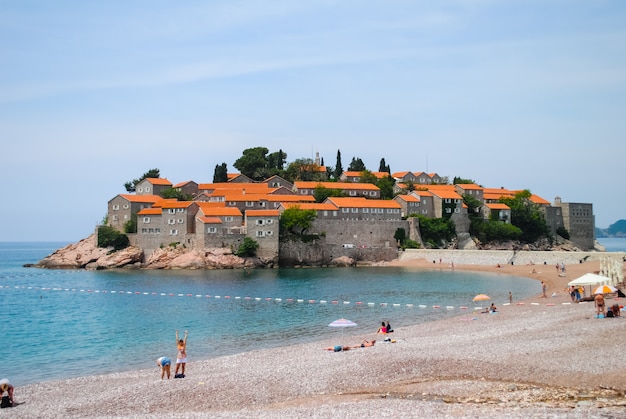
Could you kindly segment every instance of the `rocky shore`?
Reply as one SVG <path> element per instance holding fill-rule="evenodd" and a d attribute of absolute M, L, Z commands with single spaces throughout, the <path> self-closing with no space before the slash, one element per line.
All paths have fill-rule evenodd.
<path fill-rule="evenodd" d="M 622 357 L 626 318 L 597 319 L 593 303 L 572 304 L 565 289 L 569 280 L 599 269 L 599 261 L 571 264 L 564 278 L 551 267 L 472 265 L 456 264 L 455 269 L 478 270 L 536 278 L 549 284 L 549 299 L 538 297 L 522 302 L 495 302 L 499 308 L 498 314 L 485 314 L 471 310 L 459 316 L 431 323 L 395 328 L 394 343 L 384 342 L 375 333 L 352 338 L 345 342 L 326 341 L 251 352 L 201 361 L 193 360 L 193 345 L 189 347 L 190 362 L 185 379 L 160 380 L 158 368 L 36 384 L 16 389 L 16 399 L 26 403 L 13 409 L 0 411 L 0 417 L 184 417 L 263 418 L 392 416 L 397 417 L 468 417 L 491 416 L 519 418 L 536 417 L 566 418 L 570 417 L 599 418 L 623 417 L 626 406 L 626 357 Z M 375 346 L 334 353 L 323 348 L 338 344 L 357 345 L 361 339 L 379 339 Z M 434 267 L 430 259 L 397 260 L 389 265 L 420 267 L 427 269 L 452 269 L 446 264 Z"/>

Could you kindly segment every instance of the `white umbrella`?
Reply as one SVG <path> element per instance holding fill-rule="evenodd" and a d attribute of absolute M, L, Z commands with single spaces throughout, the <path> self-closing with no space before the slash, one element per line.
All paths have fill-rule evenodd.
<path fill-rule="evenodd" d="M 339 319 L 332 322 L 328 325 L 330 327 L 344 329 L 348 327 L 354 327 L 358 324 L 350 320 L 343 318 Z M 341 336 L 343 339 L 343 332 L 342 330 L 342 336 Z"/>

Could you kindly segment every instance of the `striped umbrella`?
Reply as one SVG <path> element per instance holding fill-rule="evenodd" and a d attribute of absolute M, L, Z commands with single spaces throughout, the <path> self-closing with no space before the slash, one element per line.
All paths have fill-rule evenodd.
<path fill-rule="evenodd" d="M 607 285 L 601 285 L 594 290 L 593 294 L 605 294 L 615 292 L 617 292 L 617 288 L 613 287 L 615 286 Z"/>

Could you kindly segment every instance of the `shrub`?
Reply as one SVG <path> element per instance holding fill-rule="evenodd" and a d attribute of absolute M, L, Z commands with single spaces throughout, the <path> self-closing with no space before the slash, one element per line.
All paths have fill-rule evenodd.
<path fill-rule="evenodd" d="M 259 247 L 259 243 L 256 241 L 246 236 L 241 244 L 235 254 L 240 257 L 251 257 L 255 256 L 257 251 Z"/>
<path fill-rule="evenodd" d="M 112 247 L 116 250 L 124 249 L 129 246 L 129 241 L 128 237 L 124 234 L 109 226 L 102 226 L 98 229 L 97 242 L 97 246 L 103 248 Z"/>

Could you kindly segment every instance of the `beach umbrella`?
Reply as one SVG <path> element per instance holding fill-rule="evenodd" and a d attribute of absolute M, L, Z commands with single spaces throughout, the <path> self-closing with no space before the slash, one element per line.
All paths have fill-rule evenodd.
<path fill-rule="evenodd" d="M 617 292 L 617 288 L 613 287 L 615 286 L 607 285 L 602 285 L 598 287 L 593 291 L 593 294 L 605 294 L 615 292 Z"/>
<path fill-rule="evenodd" d="M 357 326 L 357 323 L 354 322 L 344 318 L 342 318 L 332 322 L 327 326 L 332 327 L 339 328 L 352 327 Z"/>
<path fill-rule="evenodd" d="M 329 327 L 342 329 L 341 337 L 343 340 L 343 330 L 348 327 L 354 327 L 358 324 L 350 320 L 343 318 L 338 319 L 332 322 L 328 325 Z"/>
<path fill-rule="evenodd" d="M 477 294 L 473 299 L 473 301 L 485 301 L 490 300 L 490 297 L 488 295 L 484 294 Z"/>

